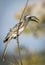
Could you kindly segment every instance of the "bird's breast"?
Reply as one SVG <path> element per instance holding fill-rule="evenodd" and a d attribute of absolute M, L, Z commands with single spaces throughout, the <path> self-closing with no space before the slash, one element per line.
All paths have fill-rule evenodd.
<path fill-rule="evenodd" d="M 18 34 L 19 35 L 23 32 L 24 28 L 25 27 L 23 27 L 19 29 Z M 17 37 L 17 31 L 13 33 L 12 36 L 13 38 Z"/>
<path fill-rule="evenodd" d="M 25 27 L 23 27 L 19 29 L 19 34 L 23 32 L 24 28 Z"/>

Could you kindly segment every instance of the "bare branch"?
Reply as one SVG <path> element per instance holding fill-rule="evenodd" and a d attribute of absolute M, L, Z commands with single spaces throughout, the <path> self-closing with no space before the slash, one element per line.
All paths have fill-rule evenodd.
<path fill-rule="evenodd" d="M 26 3 L 23 11 L 19 21 L 20 22 L 23 16 L 28 4 L 29 0 L 27 0 L 27 2 Z"/>
<path fill-rule="evenodd" d="M 19 43 L 19 39 L 18 35 L 20 24 L 18 27 L 17 34 L 17 38 L 18 50 L 19 52 L 20 64 L 23 65 L 21 56 L 20 51 Z M 25 7 L 22 13 L 21 17 L 19 21 L 20 22 L 22 18 L 26 8 L 27 8 L 28 2 L 30 0 L 27 0 Z"/>
<path fill-rule="evenodd" d="M 5 61 L 4 57 L 5 57 L 8 45 L 9 41 L 8 41 L 5 46 L 2 57 L 2 60 Z"/>

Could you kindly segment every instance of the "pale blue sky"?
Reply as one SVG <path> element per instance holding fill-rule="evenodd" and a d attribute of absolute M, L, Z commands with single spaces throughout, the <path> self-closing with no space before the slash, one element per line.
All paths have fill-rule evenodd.
<path fill-rule="evenodd" d="M 19 22 L 15 19 L 14 20 L 13 13 L 17 13 L 20 9 L 21 11 L 21 7 L 25 5 L 26 1 L 27 0 L 0 0 L 0 51 L 3 51 L 5 44 L 3 42 L 4 39 L 10 28 L 11 28 L 17 23 Z M 24 45 L 28 48 L 35 51 L 38 51 L 41 50 L 44 46 L 45 48 L 44 44 L 45 46 L 44 42 L 45 44 L 45 35 L 41 37 L 37 38 L 33 36 L 35 35 L 32 34 L 28 35 L 26 35 L 22 33 L 20 36 L 20 44 Z M 9 44 L 8 51 L 11 51 L 9 52 L 13 51 L 13 47 L 17 45 L 16 42 L 16 40 L 12 40 Z M 37 3 L 36 0 L 30 0 L 30 3 L 34 3 L 33 2 Z"/>

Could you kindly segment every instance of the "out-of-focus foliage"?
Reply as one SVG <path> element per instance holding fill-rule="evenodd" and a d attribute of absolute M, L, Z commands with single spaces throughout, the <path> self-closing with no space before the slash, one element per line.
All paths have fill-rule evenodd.
<path fill-rule="evenodd" d="M 33 16 L 34 15 L 35 16 L 40 20 L 38 24 L 33 22 L 29 22 L 28 26 L 25 28 L 24 32 L 25 34 L 29 34 L 31 32 L 37 36 L 39 36 L 43 34 L 44 32 L 45 34 L 45 1 L 41 3 L 36 5 L 37 4 L 29 5 L 28 5 L 25 11 L 24 15 L 29 15 Z M 20 10 L 22 11 L 20 11 L 16 14 L 14 14 L 14 17 L 18 20 L 19 20 L 24 9 L 24 7 Z"/>
<path fill-rule="evenodd" d="M 42 50 L 36 53 L 36 52 L 34 52 L 32 53 L 32 52 L 30 52 L 30 49 L 27 49 L 25 46 L 20 46 L 21 52 L 23 53 L 21 54 L 22 60 L 23 61 L 23 65 L 45 65 L 45 49 Z M 7 54 L 5 58 L 5 61 L 3 62 L 0 60 L 0 65 L 18 65 L 18 62 L 21 62 L 19 61 L 19 57 L 18 57 L 16 52 L 14 53 L 14 55 L 10 55 L 10 54 L 9 55 Z M 14 51 L 17 51 L 18 52 L 17 50 L 17 47 L 14 48 Z M 24 51 L 27 52 L 24 54 Z M 0 56 L 1 59 L 1 56 Z M 23 51 L 23 52 L 22 51 Z M 22 55 L 23 54 L 23 55 Z"/>
<path fill-rule="evenodd" d="M 32 6 L 28 5 L 24 13 L 24 15 L 32 14 L 31 13 L 31 12 L 33 8 L 35 5 L 30 5 Z M 19 20 L 24 9 L 24 7 L 22 7 L 20 11 L 15 14 L 14 12 L 14 19 L 15 17 L 18 21 Z"/>
<path fill-rule="evenodd" d="M 20 52 L 22 56 L 22 57 L 26 55 L 29 56 L 30 52 L 29 54 L 29 50 L 25 47 L 26 46 L 20 45 Z M 18 50 L 19 50 L 17 46 L 15 49 L 15 54 L 16 52 L 18 56 L 19 55 Z"/>
<path fill-rule="evenodd" d="M 40 65 L 44 64 L 45 65 L 45 49 L 44 49 L 41 51 L 36 53 L 35 51 L 35 53 L 31 53 L 29 49 L 27 50 L 27 48 L 23 46 L 20 46 L 21 50 L 22 48 L 21 52 L 22 50 L 25 51 L 23 50 L 28 51 L 27 52 L 25 55 L 23 51 L 23 55 L 24 54 L 22 58 L 23 64 L 24 65 L 31 65 L 29 64 L 33 65 L 36 64 L 34 65 L 39 65 L 40 63 Z M 21 55 L 22 57 L 22 54 Z"/>

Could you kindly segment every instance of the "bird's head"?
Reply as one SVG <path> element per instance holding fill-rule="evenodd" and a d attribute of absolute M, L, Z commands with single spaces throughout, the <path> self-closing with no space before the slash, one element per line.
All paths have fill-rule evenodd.
<path fill-rule="evenodd" d="M 24 16 L 24 19 L 26 22 L 33 21 L 38 23 L 39 21 L 39 19 L 37 17 L 33 16 Z"/>

